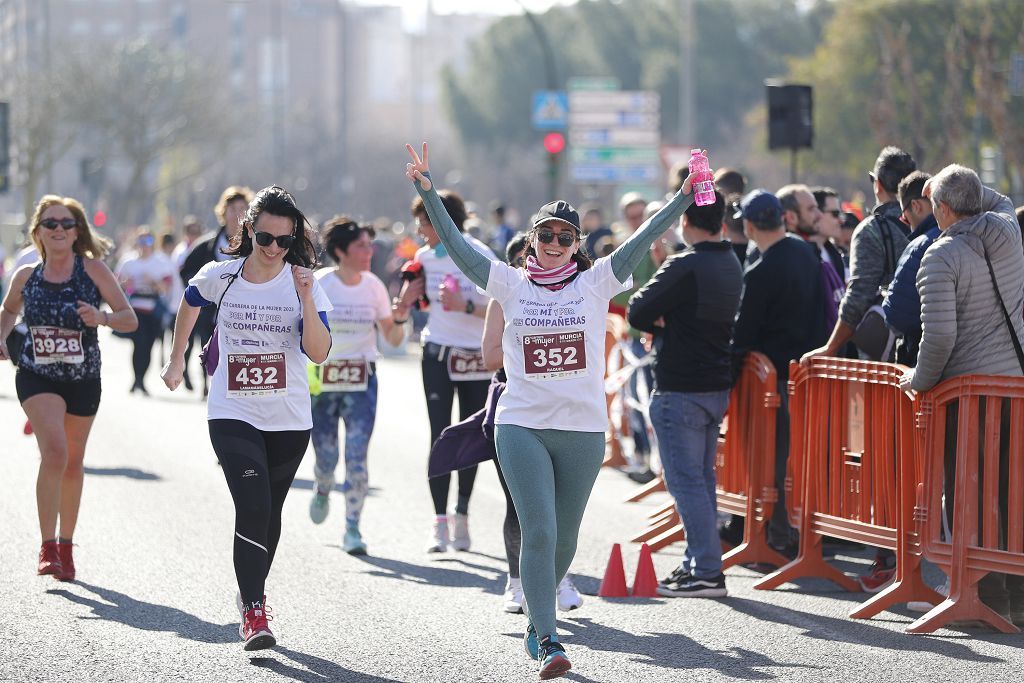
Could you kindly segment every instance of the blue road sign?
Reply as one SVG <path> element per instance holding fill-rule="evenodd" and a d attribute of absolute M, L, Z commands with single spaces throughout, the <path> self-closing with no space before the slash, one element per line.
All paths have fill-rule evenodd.
<path fill-rule="evenodd" d="M 531 117 L 534 128 L 540 130 L 563 130 L 567 128 L 569 115 L 569 104 L 567 92 L 563 90 L 555 91 L 537 91 L 533 92 L 532 113 Z"/>

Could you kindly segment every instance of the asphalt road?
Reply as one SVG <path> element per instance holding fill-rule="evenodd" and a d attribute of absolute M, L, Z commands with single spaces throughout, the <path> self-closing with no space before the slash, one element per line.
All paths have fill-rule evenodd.
<path fill-rule="evenodd" d="M 65 584 L 35 574 L 38 535 L 33 488 L 38 459 L 34 438 L 22 436 L 23 416 L 15 396 L 13 367 L 0 364 L 0 457 L 5 495 L 0 496 L 0 681 L 47 681 L 530 681 L 537 673 L 519 644 L 526 619 L 500 611 L 506 569 L 500 530 L 505 503 L 491 465 L 482 466 L 470 510 L 473 550 L 432 559 L 424 553 L 433 512 L 424 476 L 428 431 L 416 354 L 381 362 L 379 416 L 370 454 L 372 492 L 362 523 L 371 556 L 353 559 L 340 550 L 343 521 L 340 498 L 324 526 L 313 526 L 307 512 L 312 486 L 312 450 L 304 461 L 285 509 L 281 546 L 267 587 L 280 647 L 251 658 L 238 641 L 231 557 L 233 510 L 206 434 L 204 404 L 193 394 L 163 390 L 155 365 L 148 380 L 152 398 L 130 396 L 129 342 L 104 337 L 104 396 L 87 455 L 85 491 L 76 542 L 77 582 Z M 559 614 L 562 637 L 575 667 L 567 678 L 574 681 L 847 680 L 909 681 L 1020 680 L 1024 637 L 947 629 L 929 637 L 902 633 L 913 617 L 906 611 L 887 612 L 870 621 L 851 621 L 845 613 L 864 596 L 845 594 L 829 583 L 810 580 L 769 593 L 751 589 L 759 574 L 738 567 L 727 572 L 730 596 L 724 600 L 604 599 L 589 596 L 580 610 Z M 631 579 L 638 548 L 627 543 L 651 509 L 667 500 L 663 493 L 639 504 L 622 503 L 636 485 L 616 471 L 601 472 L 583 526 L 574 573 L 583 592 L 595 595 L 613 542 L 623 542 L 627 574 Z M 678 547 L 655 555 L 659 576 L 679 563 Z M 847 571 L 861 571 L 869 561 L 867 553 L 843 561 Z"/>

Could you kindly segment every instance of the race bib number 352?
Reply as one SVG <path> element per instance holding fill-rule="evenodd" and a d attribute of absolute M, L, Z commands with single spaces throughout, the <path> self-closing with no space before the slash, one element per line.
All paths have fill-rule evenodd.
<path fill-rule="evenodd" d="M 286 359 L 284 353 L 268 353 L 264 354 L 227 354 L 227 394 L 228 398 L 274 396 L 287 394 L 287 378 Z"/>
<path fill-rule="evenodd" d="M 35 363 L 39 365 L 45 365 L 57 363 L 80 364 L 84 362 L 84 352 L 82 342 L 82 332 L 77 330 L 71 330 L 53 326 L 32 326 L 30 331 Z"/>
<path fill-rule="evenodd" d="M 526 380 L 556 380 L 565 379 L 586 374 L 587 370 L 585 335 L 583 331 L 574 332 L 528 335 L 522 337 L 523 344 Z"/>

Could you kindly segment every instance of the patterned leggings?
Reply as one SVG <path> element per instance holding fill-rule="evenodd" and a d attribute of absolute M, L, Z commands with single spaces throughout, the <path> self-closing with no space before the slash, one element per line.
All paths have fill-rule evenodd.
<path fill-rule="evenodd" d="M 320 491 L 331 491 L 336 483 L 334 473 L 339 461 L 339 419 L 345 422 L 345 480 L 342 488 L 346 501 L 346 522 L 351 525 L 358 525 L 369 487 L 368 482 L 367 456 L 369 443 L 375 424 L 378 386 L 376 374 L 369 376 L 367 391 L 358 392 L 326 392 L 312 398 L 312 440 L 316 456 L 314 474 Z"/>

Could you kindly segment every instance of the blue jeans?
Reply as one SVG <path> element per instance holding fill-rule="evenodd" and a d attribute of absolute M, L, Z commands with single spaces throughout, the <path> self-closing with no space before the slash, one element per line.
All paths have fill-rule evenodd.
<path fill-rule="evenodd" d="M 650 455 L 651 447 L 647 432 L 646 422 L 642 412 L 636 409 L 629 408 L 629 421 L 634 443 L 635 453 L 646 461 L 646 456 Z M 648 365 L 640 368 L 630 376 L 628 384 L 628 397 L 643 403 L 639 395 L 638 375 L 642 373 L 645 380 L 646 392 L 650 392 L 654 384 L 652 366 Z M 630 342 L 630 348 L 632 352 L 639 360 L 649 355 L 639 338 L 633 338 Z M 643 400 L 649 397 L 644 395 Z"/>
<path fill-rule="evenodd" d="M 659 390 L 654 392 L 650 408 L 651 421 L 658 439 L 666 486 L 674 499 L 685 528 L 687 540 L 683 566 L 698 578 L 713 578 L 721 573 L 721 548 L 717 530 L 715 457 L 720 425 L 728 404 L 729 390 L 699 393 L 665 392 Z"/>
<path fill-rule="evenodd" d="M 322 491 L 328 492 L 333 489 L 335 482 L 334 473 L 339 461 L 339 419 L 345 422 L 345 481 L 342 488 L 346 501 L 346 522 L 350 525 L 358 525 L 369 488 L 368 481 L 367 454 L 369 442 L 375 424 L 378 382 L 374 373 L 369 376 L 366 391 L 348 392 L 328 392 L 312 397 L 312 441 L 316 456 L 314 471 L 317 487 Z"/>

